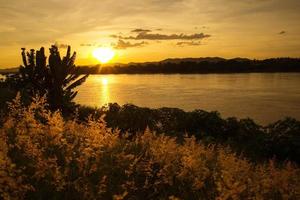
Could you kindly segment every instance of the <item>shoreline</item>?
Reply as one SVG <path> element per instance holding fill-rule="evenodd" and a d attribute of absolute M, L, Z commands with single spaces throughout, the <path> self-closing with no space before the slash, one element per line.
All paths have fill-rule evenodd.
<path fill-rule="evenodd" d="M 295 117 L 291 116 L 286 116 L 279 118 L 276 120 L 264 123 L 258 122 L 260 120 L 254 119 L 255 118 L 249 116 L 247 117 L 239 117 L 235 115 L 229 116 L 224 116 L 224 114 L 218 110 L 210 110 L 198 108 L 190 110 L 186 110 L 178 107 L 166 107 L 168 106 L 157 107 L 141 106 L 131 103 L 120 104 L 116 102 L 111 102 L 105 105 L 99 106 L 94 106 L 83 104 L 79 104 L 75 102 L 79 109 L 84 109 L 98 111 L 102 111 L 107 109 L 110 105 L 114 105 L 119 107 L 121 108 L 129 106 L 131 106 L 137 109 L 138 110 L 147 110 L 152 112 L 156 112 L 160 110 L 165 110 L 181 112 L 185 114 L 193 113 L 194 112 L 198 112 L 198 111 L 212 114 L 212 113 L 216 114 L 223 120 L 235 119 L 239 121 L 246 120 L 250 120 L 252 121 L 260 127 L 262 128 L 266 128 L 269 126 L 284 120 L 288 119 L 292 119 L 300 122 L 300 118 Z"/>
<path fill-rule="evenodd" d="M 300 75 L 300 70 L 298 71 L 262 71 L 244 72 L 212 72 L 186 73 L 178 73 L 174 72 L 170 73 L 78 73 L 81 75 L 88 75 L 86 74 L 93 75 L 204 75 L 215 74 L 220 75 L 225 74 L 223 75 L 232 74 L 280 74 L 278 73 L 286 74 L 290 73 L 297 74 L 299 73 Z M 12 74 L 18 74 L 9 72 L 7 73 L 1 73 L 1 71 L 0 70 L 0 75 L 4 76 Z"/>

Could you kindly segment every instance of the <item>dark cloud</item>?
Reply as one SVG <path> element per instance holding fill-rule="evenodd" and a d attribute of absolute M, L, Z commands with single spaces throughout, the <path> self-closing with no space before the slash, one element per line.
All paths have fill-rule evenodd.
<path fill-rule="evenodd" d="M 112 46 L 116 49 L 124 49 L 136 47 L 142 47 L 147 44 L 149 43 L 142 41 L 144 42 L 134 43 L 126 42 L 126 41 L 119 39 L 121 40 L 118 40 L 117 44 L 113 44 Z"/>
<path fill-rule="evenodd" d="M 200 27 L 197 26 L 193 28 L 197 30 L 198 29 L 208 29 L 210 27 L 206 26 L 202 26 Z"/>
<path fill-rule="evenodd" d="M 109 36 L 113 38 L 118 38 L 122 36 L 119 35 L 113 34 Z"/>
<path fill-rule="evenodd" d="M 277 34 L 283 35 L 286 34 L 286 31 L 282 31 Z"/>
<path fill-rule="evenodd" d="M 95 44 L 92 44 L 86 43 L 84 44 L 80 44 L 80 46 L 87 47 L 95 46 Z"/>
<path fill-rule="evenodd" d="M 169 34 L 171 35 L 163 34 L 154 34 L 145 32 L 141 32 L 136 36 L 128 36 L 126 37 L 113 35 L 112 37 L 113 37 L 125 40 L 129 39 L 130 40 L 199 40 L 210 37 L 210 35 L 202 33 L 193 34 L 189 35 L 183 34 Z"/>
<path fill-rule="evenodd" d="M 195 41 L 188 41 L 186 42 L 177 42 L 176 45 L 181 47 L 188 46 L 197 46 L 201 45 L 201 42 Z"/>
<path fill-rule="evenodd" d="M 69 45 L 68 44 L 58 43 L 56 41 L 55 46 L 57 46 L 59 48 L 64 49 L 68 48 Z"/>
<path fill-rule="evenodd" d="M 151 30 L 147 29 L 135 29 L 131 31 L 131 32 L 135 33 L 139 33 L 143 32 L 147 33 L 145 32 L 151 32 Z"/>

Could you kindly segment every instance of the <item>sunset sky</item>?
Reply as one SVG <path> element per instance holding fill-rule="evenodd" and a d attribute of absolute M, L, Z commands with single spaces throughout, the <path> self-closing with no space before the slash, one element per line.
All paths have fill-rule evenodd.
<path fill-rule="evenodd" d="M 182 57 L 195 57 L 218 56 L 227 58 L 238 57 L 260 58 L 277 57 L 300 57 L 300 0 L 139 0 L 12 0 L 0 0 L 0 68 L 14 67 L 21 64 L 20 47 L 32 48 L 47 47 L 54 43 L 63 48 L 68 44 L 78 52 L 77 65 L 97 64 L 99 62 L 93 56 L 93 51 L 99 47 L 109 47 L 115 49 L 116 54 L 111 62 L 124 63 L 133 62 L 156 61 L 167 58 Z"/>

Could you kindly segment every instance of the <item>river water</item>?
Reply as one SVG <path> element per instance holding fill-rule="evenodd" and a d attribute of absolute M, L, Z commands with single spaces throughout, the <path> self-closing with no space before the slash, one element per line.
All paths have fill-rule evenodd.
<path fill-rule="evenodd" d="M 79 87 L 79 92 L 75 100 L 78 103 L 86 105 L 99 107 L 110 102 L 116 102 L 122 105 L 126 103 L 131 103 L 139 106 L 155 108 L 164 107 L 174 107 L 183 109 L 189 111 L 196 109 L 201 109 L 209 111 L 219 111 L 223 117 L 227 117 L 234 116 L 240 118 L 244 118 L 249 117 L 262 124 L 273 122 L 286 116 L 290 116 L 300 120 L 300 73 L 249 73 L 245 74 L 208 74 L 184 75 L 180 74 L 168 75 L 156 74 L 158 75 L 91 75 L 84 84 Z"/>

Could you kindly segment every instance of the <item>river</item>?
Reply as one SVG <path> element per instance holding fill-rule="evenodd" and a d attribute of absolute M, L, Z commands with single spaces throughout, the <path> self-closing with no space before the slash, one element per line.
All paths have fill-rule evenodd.
<path fill-rule="evenodd" d="M 189 111 L 196 109 L 201 109 L 209 111 L 219 111 L 223 117 L 234 116 L 240 118 L 244 118 L 249 117 L 260 123 L 265 124 L 290 116 L 295 118 L 300 119 L 300 73 L 245 73 L 243 74 L 206 74 L 184 75 L 180 74 L 170 75 L 156 74 L 158 75 L 91 75 L 84 84 L 79 87 L 79 92 L 75 100 L 78 103 L 86 105 L 99 107 L 110 102 L 116 102 L 121 105 L 127 103 L 131 103 L 139 106 L 155 108 L 164 107 L 174 107 L 183 109 Z"/>

